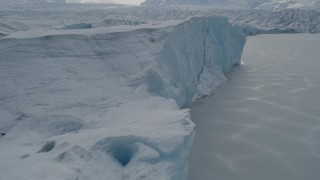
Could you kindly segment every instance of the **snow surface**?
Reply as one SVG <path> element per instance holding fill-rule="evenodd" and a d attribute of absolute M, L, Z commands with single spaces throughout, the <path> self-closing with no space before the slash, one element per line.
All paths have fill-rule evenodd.
<path fill-rule="evenodd" d="M 194 125 L 190 118 L 189 110 L 180 108 L 190 104 L 193 100 L 205 95 L 209 95 L 218 85 L 225 81 L 232 65 L 239 64 L 245 38 L 240 28 L 233 27 L 224 17 L 200 17 L 184 20 L 156 21 L 152 24 L 143 21 L 131 24 L 126 21 L 105 21 L 97 27 L 79 23 L 68 24 L 80 19 L 86 23 L 86 17 L 103 16 L 94 6 L 87 6 L 95 15 L 86 14 L 71 20 L 64 16 L 67 26 L 61 26 L 58 22 L 70 9 L 63 10 L 60 5 L 54 5 L 60 11 L 44 9 L 33 11 L 24 6 L 25 10 L 18 13 L 7 11 L 1 11 L 5 18 L 1 21 L 12 26 L 1 25 L 6 34 L 0 40 L 0 134 L 0 172 L 2 180 L 39 179 L 43 180 L 70 179 L 96 180 L 107 179 L 187 179 L 187 157 L 192 145 L 194 134 Z M 70 14 L 75 15 L 85 6 L 75 6 L 80 8 Z M 59 18 L 51 18 L 54 14 Z"/>
<path fill-rule="evenodd" d="M 298 34 L 292 35 L 286 34 L 284 35 L 261 35 L 248 37 L 242 58 L 244 65 L 235 68 L 229 80 L 215 91 L 213 96 L 196 102 L 192 107 L 191 116 L 196 125 L 196 133 L 195 140 L 189 163 L 190 180 L 207 179 L 232 180 L 318 180 L 320 176 L 320 98 L 319 94 L 320 84 L 319 77 L 320 55 L 319 48 L 320 34 Z"/>
<path fill-rule="evenodd" d="M 223 8 L 247 8 L 251 9 L 252 8 L 256 8 L 261 9 L 259 8 L 268 9 L 282 9 L 280 10 L 289 9 L 319 9 L 320 5 L 320 1 L 318 0 L 147 0 L 141 4 L 146 5 L 202 5 L 218 7 Z"/>
<path fill-rule="evenodd" d="M 289 9 L 283 10 L 245 9 L 219 9 L 209 6 L 149 6 L 129 7 L 121 5 L 88 5 L 78 4 L 40 3 L 38 4 L 26 4 L 12 7 L 0 6 L 0 38 L 15 32 L 33 30 L 38 30 L 45 31 L 55 29 L 84 29 L 106 27 L 122 25 L 134 25 L 147 24 L 152 25 L 157 24 L 162 21 L 175 20 L 184 20 L 196 16 L 223 16 L 227 17 L 231 23 L 242 27 L 244 31 L 247 35 L 266 33 L 315 33 L 320 32 L 320 9 L 314 10 Z"/>

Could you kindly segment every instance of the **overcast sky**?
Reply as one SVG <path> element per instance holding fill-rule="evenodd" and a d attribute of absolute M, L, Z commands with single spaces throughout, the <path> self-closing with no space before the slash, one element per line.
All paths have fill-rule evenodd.
<path fill-rule="evenodd" d="M 136 5 L 141 3 L 145 0 L 67 0 L 67 2 L 73 2 L 88 3 L 104 3 L 113 2 L 123 4 L 136 4 Z"/>

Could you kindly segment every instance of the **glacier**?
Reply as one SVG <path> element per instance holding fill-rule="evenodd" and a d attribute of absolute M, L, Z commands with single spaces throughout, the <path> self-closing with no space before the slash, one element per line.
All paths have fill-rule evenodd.
<path fill-rule="evenodd" d="M 40 29 L 44 30 L 59 29 L 84 29 L 106 27 L 125 25 L 130 25 L 135 26 L 141 24 L 147 24 L 151 25 L 160 22 L 170 20 L 184 20 L 191 17 L 206 16 L 223 16 L 228 17 L 230 23 L 241 27 L 247 35 L 273 33 L 320 33 L 320 13 L 319 8 L 311 9 L 286 9 L 282 10 L 258 9 L 229 9 L 225 8 L 219 9 L 212 6 L 131 6 L 117 5 L 77 4 L 49 3 L 27 4 L 22 4 L 18 6 L 8 7 L 0 3 L 0 34 L 0 38 L 16 32 Z"/>
<path fill-rule="evenodd" d="M 231 67 L 240 63 L 241 56 L 246 38 L 241 28 L 233 26 L 225 17 L 195 17 L 185 19 L 158 21 L 151 23 L 123 23 L 97 27 L 74 23 L 76 25 L 50 28 L 41 25 L 42 20 L 34 21 L 26 27 L 16 22 L 11 22 L 14 26 L 25 27 L 25 29 L 7 29 L 4 36 L 0 37 L 0 112 L 1 116 L 0 125 L 0 171 L 2 180 L 39 179 L 43 180 L 64 179 L 92 180 L 111 179 L 187 179 L 187 163 L 194 136 L 194 125 L 190 118 L 190 110 L 186 107 L 193 101 L 203 96 L 209 95 L 217 86 L 225 81 Z"/>
<path fill-rule="evenodd" d="M 157 5 L 170 5 L 168 6 L 177 5 L 187 5 L 208 6 L 213 6 L 217 8 L 238 9 L 275 9 L 279 10 L 292 9 L 319 9 L 320 5 L 320 1 L 318 0 L 147 0 L 141 4 L 146 5 L 152 6 Z"/>

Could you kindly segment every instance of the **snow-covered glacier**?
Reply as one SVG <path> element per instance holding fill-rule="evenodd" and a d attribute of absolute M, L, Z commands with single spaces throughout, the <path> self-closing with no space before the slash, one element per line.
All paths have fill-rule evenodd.
<path fill-rule="evenodd" d="M 231 67 L 239 63 L 245 40 L 242 30 L 229 24 L 227 19 L 222 17 L 197 17 L 184 20 L 174 20 L 158 22 L 154 24 L 120 25 L 108 27 L 43 29 L 39 28 L 12 32 L 0 39 L 0 161 L 1 180 L 39 179 L 43 180 L 70 179 L 84 180 L 119 179 L 187 179 L 187 157 L 192 145 L 194 134 L 194 123 L 189 119 L 190 111 L 184 108 L 197 98 L 208 94 L 226 79 Z"/>
<path fill-rule="evenodd" d="M 0 5 L 0 37 L 6 36 L 12 33 L 20 31 L 25 31 L 37 29 L 85 29 L 125 25 L 155 24 L 159 21 L 174 20 L 178 19 L 181 20 L 196 16 L 223 16 L 228 17 L 230 23 L 238 25 L 242 27 L 247 35 L 271 33 L 316 33 L 320 32 L 320 13 L 319 8 L 311 9 L 287 9 L 283 10 L 257 9 L 225 9 L 227 8 L 218 9 L 213 6 L 131 6 L 131 7 L 120 5 L 69 4 L 57 3 L 39 3 L 37 4 L 25 4 L 9 8 L 5 6 Z"/>
<path fill-rule="evenodd" d="M 318 0 L 147 0 L 141 4 L 148 5 L 203 5 L 228 8 L 241 8 L 274 9 L 319 9 L 320 5 L 320 1 Z"/>

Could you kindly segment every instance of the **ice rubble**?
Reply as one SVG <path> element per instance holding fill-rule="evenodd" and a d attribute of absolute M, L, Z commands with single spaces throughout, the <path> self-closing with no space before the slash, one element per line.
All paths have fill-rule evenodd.
<path fill-rule="evenodd" d="M 239 63 L 245 41 L 245 37 L 240 29 L 230 25 L 225 17 L 198 17 L 183 21 L 165 21 L 156 25 L 119 26 L 114 28 L 76 29 L 36 30 L 14 33 L 0 39 L 0 74 L 1 78 L 0 101 L 0 130 L 2 134 L 0 138 L 0 164 L 1 180 L 36 179 L 79 179 L 90 180 L 113 179 L 187 179 L 187 158 L 194 136 L 194 125 L 189 117 L 189 110 L 180 108 L 189 104 L 192 100 L 204 95 L 208 95 L 212 90 L 225 80 L 231 66 Z"/>

